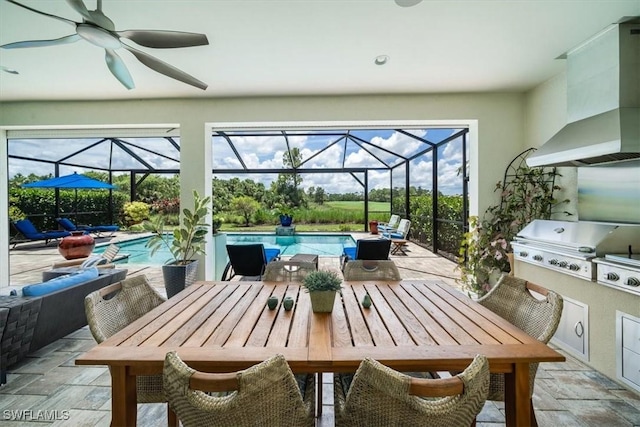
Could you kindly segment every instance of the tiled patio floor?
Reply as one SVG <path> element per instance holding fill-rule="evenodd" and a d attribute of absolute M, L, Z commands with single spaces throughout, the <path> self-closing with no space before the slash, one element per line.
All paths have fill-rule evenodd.
<path fill-rule="evenodd" d="M 108 426 L 110 421 L 110 377 L 107 367 L 82 367 L 73 365 L 75 358 L 96 344 L 86 327 L 28 356 L 25 361 L 11 367 L 6 385 L 0 387 L 0 426 L 42 426 L 46 424 L 58 426 Z M 567 358 L 567 362 L 541 364 L 536 381 L 534 404 L 540 426 L 627 426 L 640 426 L 640 395 L 625 388 L 560 350 Z M 408 256 L 393 256 L 404 279 L 438 279 L 457 288 L 455 264 L 410 243 Z M 60 258 L 54 244 L 46 248 L 40 243 L 30 250 L 20 248 L 11 251 L 11 285 L 20 285 L 40 281 L 42 271 L 49 269 L 52 263 Z M 139 405 L 138 424 L 142 426 L 166 425 L 166 406 L 159 404 Z M 478 418 L 478 427 L 496 427 L 504 425 L 503 403 L 488 401 Z M 317 426 L 333 426 L 333 387 L 330 374 L 324 374 L 324 413 L 318 421 Z M 159 267 L 128 265 L 129 275 L 144 274 L 162 290 L 162 279 Z M 339 266 L 339 257 L 320 258 L 321 268 Z M 57 420 L 34 419 L 40 411 L 46 411 L 61 418 Z M 10 419 L 19 414 L 23 416 L 22 420 Z M 127 237 L 120 233 L 113 241 Z M 31 414 L 32 420 L 23 419 Z"/>

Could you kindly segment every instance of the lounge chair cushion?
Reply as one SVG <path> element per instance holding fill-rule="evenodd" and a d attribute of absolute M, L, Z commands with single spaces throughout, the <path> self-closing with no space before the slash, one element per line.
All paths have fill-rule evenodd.
<path fill-rule="evenodd" d="M 347 257 L 348 259 L 352 259 L 352 260 L 356 258 L 356 247 L 345 247 L 343 251 L 343 255 Z"/>
<path fill-rule="evenodd" d="M 22 290 L 23 296 L 41 296 L 49 294 L 62 289 L 76 285 L 80 283 L 95 279 L 98 277 L 99 273 L 97 267 L 93 267 L 72 273 L 68 275 L 60 276 L 45 282 L 26 286 Z"/>
<path fill-rule="evenodd" d="M 280 249 L 274 248 L 265 248 L 265 252 L 266 262 L 268 263 L 272 260 L 280 255 Z"/>

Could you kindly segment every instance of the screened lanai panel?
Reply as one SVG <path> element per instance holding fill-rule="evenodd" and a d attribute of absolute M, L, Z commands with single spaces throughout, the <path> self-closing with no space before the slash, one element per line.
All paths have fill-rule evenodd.
<path fill-rule="evenodd" d="M 32 173 L 41 174 L 46 170 L 55 171 L 53 163 L 60 163 L 60 174 L 69 173 L 79 168 L 109 171 L 120 171 L 136 169 L 147 170 L 179 169 L 179 138 L 91 138 L 71 139 L 65 138 L 31 139 L 23 139 L 13 138 L 8 140 L 9 165 L 21 169 L 25 168 L 26 174 Z"/>
<path fill-rule="evenodd" d="M 283 154 L 293 147 L 287 146 L 287 140 L 282 133 L 275 131 L 245 131 L 241 132 L 215 132 L 212 139 L 214 159 L 218 157 L 217 146 L 224 146 L 221 140 L 226 141 L 226 144 L 240 164 L 242 168 L 253 169 L 284 169 Z M 222 163 L 229 165 L 233 163 L 230 159 Z"/>

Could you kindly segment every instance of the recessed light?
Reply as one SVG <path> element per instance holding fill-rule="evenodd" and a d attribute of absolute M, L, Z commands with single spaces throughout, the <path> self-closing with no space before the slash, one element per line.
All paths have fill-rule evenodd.
<path fill-rule="evenodd" d="M 375 62 L 376 65 L 383 65 L 387 63 L 389 59 L 389 56 L 385 55 L 380 55 L 376 57 L 374 62 Z"/>

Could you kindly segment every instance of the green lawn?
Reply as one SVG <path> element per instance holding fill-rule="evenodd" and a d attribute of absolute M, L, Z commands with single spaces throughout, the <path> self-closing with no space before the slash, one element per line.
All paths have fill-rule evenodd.
<path fill-rule="evenodd" d="M 332 208 L 340 209 L 345 210 L 358 210 L 362 211 L 365 202 L 359 201 L 333 201 L 329 202 L 326 202 L 323 204 Z M 369 201 L 369 212 L 383 212 L 387 213 L 390 212 L 390 204 L 387 202 L 373 202 Z"/>

